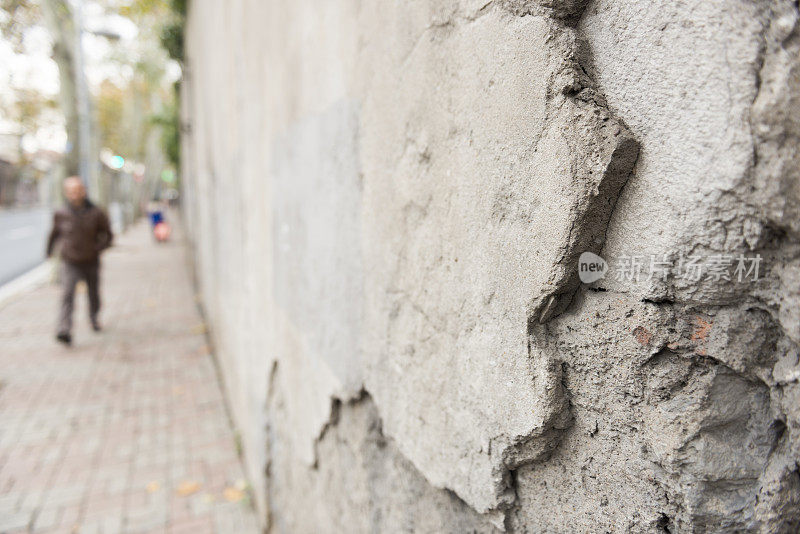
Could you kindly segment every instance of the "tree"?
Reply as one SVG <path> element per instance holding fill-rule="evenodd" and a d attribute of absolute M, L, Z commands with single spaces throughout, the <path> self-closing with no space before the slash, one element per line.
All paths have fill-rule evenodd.
<path fill-rule="evenodd" d="M 98 131 L 103 146 L 117 154 L 121 154 L 130 157 L 134 155 L 125 134 L 127 133 L 123 127 L 124 121 L 124 106 L 127 95 L 125 91 L 110 81 L 106 79 L 100 86 L 96 96 L 96 112 Z"/>
<path fill-rule="evenodd" d="M 76 31 L 73 14 L 68 0 L 41 0 L 41 6 L 45 22 L 53 40 L 53 58 L 58 66 L 60 83 L 60 102 L 65 121 L 68 147 L 68 151 L 64 159 L 64 166 L 67 175 L 75 175 L 79 173 L 80 150 L 79 127 L 79 114 L 77 98 L 77 85 L 79 81 L 75 60 Z"/>
<path fill-rule="evenodd" d="M 0 29 L 4 38 L 11 43 L 16 51 L 20 51 L 25 30 L 34 25 L 40 14 L 38 9 L 38 5 L 28 0 L 0 0 L 0 9 L 8 15 L 5 17 L 0 17 Z"/>

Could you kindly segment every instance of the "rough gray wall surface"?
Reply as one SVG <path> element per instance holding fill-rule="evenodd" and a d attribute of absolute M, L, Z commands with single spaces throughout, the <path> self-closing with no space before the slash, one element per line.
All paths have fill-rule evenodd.
<path fill-rule="evenodd" d="M 800 35 L 797 3 L 787 0 L 565 0 L 434 0 L 367 2 L 352 0 L 195 0 L 190 3 L 183 99 L 183 207 L 193 246 L 198 284 L 264 525 L 277 532 L 794 532 L 800 530 L 800 164 Z M 660 258 L 669 266 L 657 276 L 611 277 L 581 285 L 577 262 L 584 251 L 608 258 Z M 688 257 L 762 257 L 759 279 L 688 277 L 680 269 Z"/>

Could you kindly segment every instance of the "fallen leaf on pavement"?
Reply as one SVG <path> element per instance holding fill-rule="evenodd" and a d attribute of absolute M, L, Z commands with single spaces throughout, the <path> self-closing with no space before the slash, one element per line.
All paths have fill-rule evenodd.
<path fill-rule="evenodd" d="M 160 488 L 160 483 L 157 481 L 153 481 L 149 483 L 148 483 L 146 487 L 146 489 L 149 493 L 153 493 L 159 490 Z"/>
<path fill-rule="evenodd" d="M 244 493 L 240 490 L 236 488 L 232 487 L 226 487 L 223 492 L 223 495 L 226 500 L 230 502 L 240 501 L 244 496 Z"/>
<path fill-rule="evenodd" d="M 192 494 L 196 492 L 200 489 L 200 484 L 196 482 L 192 481 L 184 481 L 177 487 L 176 493 L 180 496 L 187 496 Z"/>

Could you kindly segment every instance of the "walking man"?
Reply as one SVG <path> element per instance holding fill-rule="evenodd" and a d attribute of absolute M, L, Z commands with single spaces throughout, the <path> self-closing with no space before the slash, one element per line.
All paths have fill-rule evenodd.
<path fill-rule="evenodd" d="M 88 291 L 90 318 L 93 330 L 98 332 L 101 328 L 98 318 L 100 307 L 99 282 L 100 253 L 111 245 L 113 237 L 108 219 L 105 213 L 88 200 L 85 188 L 80 178 L 75 175 L 64 180 L 64 194 L 67 200 L 67 207 L 54 212 L 53 226 L 48 240 L 47 255 L 52 255 L 55 245 L 59 245 L 63 265 L 61 279 L 63 293 L 61 303 L 58 330 L 56 339 L 68 346 L 71 342 L 71 334 L 75 287 L 81 279 L 85 281 Z"/>

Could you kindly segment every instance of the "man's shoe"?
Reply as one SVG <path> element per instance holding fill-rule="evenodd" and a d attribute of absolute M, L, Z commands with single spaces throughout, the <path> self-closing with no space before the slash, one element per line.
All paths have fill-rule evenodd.
<path fill-rule="evenodd" d="M 92 328 L 94 332 L 99 332 L 103 329 L 98 321 L 92 321 Z"/>
<path fill-rule="evenodd" d="M 71 345 L 71 335 L 68 333 L 61 332 L 57 334 L 56 339 L 60 342 L 67 346 Z"/>

